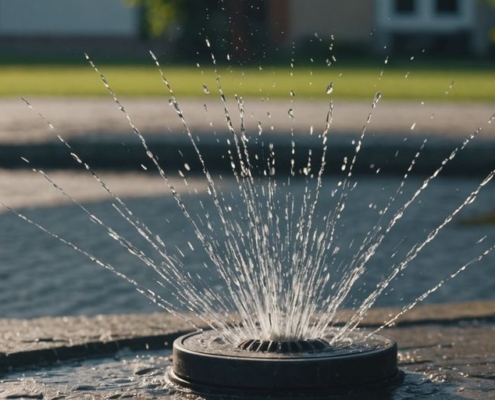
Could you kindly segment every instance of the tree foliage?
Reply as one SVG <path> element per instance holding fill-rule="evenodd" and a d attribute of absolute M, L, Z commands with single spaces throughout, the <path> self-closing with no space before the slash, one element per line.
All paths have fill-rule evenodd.
<path fill-rule="evenodd" d="M 242 60 L 247 60 L 255 54 L 260 52 L 266 42 L 267 29 L 264 23 L 264 0 L 258 0 L 126 0 L 128 4 L 141 7 L 143 20 L 144 37 L 151 38 L 161 38 L 172 25 L 177 30 L 174 36 L 178 36 L 175 53 L 179 58 L 193 58 L 210 57 L 210 53 L 205 50 L 205 41 L 207 37 L 220 60 L 228 53 L 237 57 Z"/>
<path fill-rule="evenodd" d="M 143 17 L 144 29 L 149 37 L 158 37 L 162 36 L 170 24 L 175 21 L 180 21 L 185 18 L 187 11 L 194 1 L 188 0 L 126 0 L 126 2 L 132 6 L 140 6 L 143 13 Z"/>
<path fill-rule="evenodd" d="M 223 8 L 224 0 L 126 0 L 128 4 L 140 7 L 142 12 L 142 30 L 144 38 L 157 39 L 162 38 L 169 28 L 177 29 L 173 36 L 178 38 L 174 51 L 177 58 L 191 58 L 195 56 L 205 56 L 204 51 L 206 38 L 213 42 L 220 38 L 225 37 L 225 28 L 227 24 L 225 13 L 220 12 Z M 216 49 L 220 54 L 222 46 Z"/>

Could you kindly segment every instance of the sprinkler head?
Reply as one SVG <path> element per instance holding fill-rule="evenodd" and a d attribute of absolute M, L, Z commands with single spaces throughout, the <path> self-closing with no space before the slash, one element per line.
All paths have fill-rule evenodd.
<path fill-rule="evenodd" d="M 402 375 L 397 366 L 397 347 L 394 341 L 384 336 L 375 334 L 368 337 L 367 333 L 359 331 L 351 333 L 345 343 L 331 344 L 332 338 L 337 331 L 329 330 L 322 339 L 265 341 L 256 339 L 247 339 L 236 345 L 226 342 L 217 331 L 205 331 L 188 334 L 177 339 L 173 346 L 173 364 L 167 375 L 171 382 L 201 394 L 217 394 L 221 395 L 286 397 L 288 395 L 338 395 L 386 389 L 401 382 Z"/>

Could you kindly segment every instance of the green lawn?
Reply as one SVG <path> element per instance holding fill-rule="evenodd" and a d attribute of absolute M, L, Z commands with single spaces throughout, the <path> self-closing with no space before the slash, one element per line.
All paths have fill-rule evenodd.
<path fill-rule="evenodd" d="M 294 68 L 266 67 L 261 70 L 253 67 L 228 69 L 227 67 L 219 67 L 220 80 L 226 95 L 238 94 L 247 97 L 289 98 L 290 90 L 294 91 L 296 96 L 308 98 L 330 98 L 325 92 L 329 83 L 333 81 L 334 89 L 331 98 L 354 99 L 372 99 L 375 92 L 381 91 L 384 99 L 408 99 L 454 101 L 473 101 L 486 102 L 495 101 L 495 71 L 488 68 L 450 68 L 438 66 L 431 68 L 423 67 L 412 69 L 406 79 L 407 68 L 375 65 L 371 66 L 340 66 L 335 65 L 329 68 L 315 68 L 312 73 L 309 67 Z M 18 65 L 0 66 L 0 96 L 66 95 L 81 96 L 104 96 L 106 92 L 98 76 L 89 65 L 74 66 Z M 162 83 L 158 70 L 153 66 L 136 65 L 108 66 L 103 65 L 99 68 L 119 96 L 169 96 L 168 91 Z M 197 97 L 206 96 L 201 85 L 206 84 L 210 90 L 210 97 L 217 91 L 215 73 L 212 68 L 182 67 L 164 67 L 164 72 L 177 97 Z M 453 88 L 446 94 L 451 82 L 455 82 Z M 382 68 L 384 72 L 380 78 Z"/>

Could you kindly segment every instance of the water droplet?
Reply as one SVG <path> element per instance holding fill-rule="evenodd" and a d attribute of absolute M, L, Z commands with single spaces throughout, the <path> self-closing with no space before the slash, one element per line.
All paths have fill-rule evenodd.
<path fill-rule="evenodd" d="M 203 84 L 202 87 L 203 91 L 205 94 L 209 94 L 210 92 L 206 84 Z"/>
<path fill-rule="evenodd" d="M 326 93 L 327 95 L 332 93 L 333 91 L 333 82 L 330 82 L 328 86 L 327 85 Z"/>
<path fill-rule="evenodd" d="M 70 153 L 70 154 L 78 163 L 82 164 L 82 160 L 74 153 Z"/>
<path fill-rule="evenodd" d="M 372 108 L 375 108 L 377 104 L 380 100 L 382 97 L 382 96 L 381 92 L 377 92 L 374 99 L 372 104 Z"/>
<path fill-rule="evenodd" d="M 293 97 L 295 96 L 295 93 L 292 89 L 290 92 L 290 96 Z"/>
<path fill-rule="evenodd" d="M 102 225 L 101 219 L 100 221 L 95 215 L 91 214 L 90 216 L 89 214 L 89 219 L 90 217 L 91 222 Z"/>
<path fill-rule="evenodd" d="M 384 64 L 388 64 L 389 58 L 387 55 L 384 61 Z"/>
<path fill-rule="evenodd" d="M 288 111 L 288 114 L 293 120 L 294 116 L 293 110 L 291 107 Z"/>
<path fill-rule="evenodd" d="M 211 47 L 209 39 L 207 38 L 205 41 L 208 48 L 210 48 Z"/>
<path fill-rule="evenodd" d="M 416 126 L 416 122 L 414 122 L 411 126 L 411 128 L 409 129 L 414 130 Z"/>
<path fill-rule="evenodd" d="M 186 163 L 185 162 L 184 167 L 187 171 L 190 171 L 190 167 L 188 163 Z"/>

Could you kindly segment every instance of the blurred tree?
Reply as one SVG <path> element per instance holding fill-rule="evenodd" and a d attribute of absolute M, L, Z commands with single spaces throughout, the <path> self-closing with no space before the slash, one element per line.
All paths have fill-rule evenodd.
<path fill-rule="evenodd" d="M 227 53 L 247 62 L 253 56 L 263 51 L 267 37 L 267 28 L 265 22 L 265 8 L 263 0 L 133 0 L 125 0 L 129 4 L 142 7 L 142 28 L 143 38 L 161 38 L 173 23 L 178 23 L 179 39 L 175 51 L 178 58 L 187 58 L 210 57 L 210 52 L 205 51 L 205 41 L 208 37 L 218 59 L 225 57 Z"/>
<path fill-rule="evenodd" d="M 199 0 L 124 0 L 129 4 L 133 6 L 141 6 L 143 21 L 143 33 L 145 37 L 159 37 L 163 35 L 168 27 L 172 22 L 184 19 L 188 9 L 195 5 L 192 3 L 202 3 L 205 1 Z"/>

